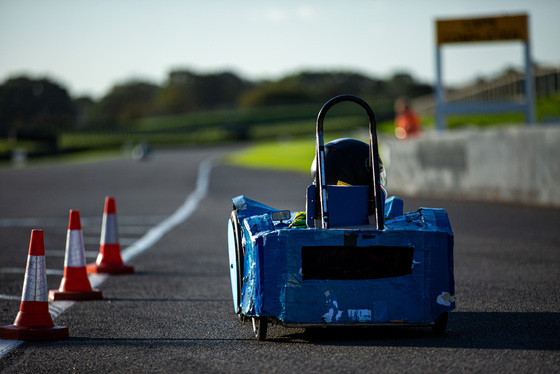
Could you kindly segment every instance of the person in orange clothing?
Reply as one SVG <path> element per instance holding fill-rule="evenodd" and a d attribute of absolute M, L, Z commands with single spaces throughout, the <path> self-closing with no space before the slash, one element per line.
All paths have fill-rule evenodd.
<path fill-rule="evenodd" d="M 409 100 L 405 97 L 399 97 L 395 102 L 395 109 L 396 113 L 395 122 L 395 136 L 399 139 L 403 140 L 408 138 L 412 136 L 416 136 L 420 135 L 421 131 L 421 126 L 420 119 L 410 106 Z"/>

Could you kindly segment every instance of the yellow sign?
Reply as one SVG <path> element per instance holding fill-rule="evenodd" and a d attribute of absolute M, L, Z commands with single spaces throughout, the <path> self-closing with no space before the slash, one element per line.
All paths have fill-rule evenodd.
<path fill-rule="evenodd" d="M 449 43 L 479 42 L 490 41 L 520 40 L 526 42 L 528 41 L 528 15 L 513 15 L 500 17 L 463 19 L 441 20 L 436 20 L 437 36 L 437 41 L 438 45 Z"/>

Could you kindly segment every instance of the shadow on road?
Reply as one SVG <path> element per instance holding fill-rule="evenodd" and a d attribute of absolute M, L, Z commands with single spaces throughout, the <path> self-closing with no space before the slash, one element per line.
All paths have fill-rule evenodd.
<path fill-rule="evenodd" d="M 514 313 L 504 312 L 452 312 L 449 316 L 449 322 L 446 331 L 441 335 L 436 334 L 429 328 L 383 327 L 359 328 L 325 328 L 307 329 L 303 332 L 278 336 L 271 336 L 268 340 L 277 342 L 298 341 L 321 345 L 358 346 L 430 347 L 439 348 L 537 350 L 560 350 L 560 313 L 542 312 Z"/>
<path fill-rule="evenodd" d="M 430 327 L 390 327 L 384 326 L 363 328 L 355 327 L 291 329 L 270 325 L 268 340 L 259 344 L 294 344 L 349 347 L 354 346 L 387 347 L 479 349 L 552 351 L 560 351 L 560 341 L 558 333 L 560 329 L 560 313 L 544 312 L 514 313 L 502 312 L 451 312 L 449 318 L 448 329 L 442 334 L 435 334 Z M 138 347 L 195 345 L 205 341 L 219 343 L 243 342 L 249 344 L 258 342 L 250 334 L 250 324 L 238 325 L 240 330 L 246 329 L 245 333 L 238 335 L 234 332 L 226 337 L 216 337 L 205 335 L 198 337 L 135 337 L 101 338 L 72 337 L 55 344 L 73 346 L 77 344 L 86 346 L 102 344 L 107 347 Z"/>

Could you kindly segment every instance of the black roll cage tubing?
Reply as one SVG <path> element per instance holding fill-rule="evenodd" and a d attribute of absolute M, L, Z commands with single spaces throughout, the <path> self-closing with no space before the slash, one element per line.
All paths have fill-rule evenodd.
<path fill-rule="evenodd" d="M 372 185 L 374 188 L 369 189 L 368 213 L 371 221 L 375 216 L 375 225 L 377 230 L 384 230 L 384 208 L 382 204 L 378 146 L 377 135 L 377 125 L 374 113 L 371 108 L 365 101 L 358 97 L 351 95 L 340 95 L 329 100 L 321 109 L 317 117 L 316 130 L 316 168 L 317 172 L 315 177 L 316 193 L 316 201 L 320 202 L 319 216 L 321 221 L 321 227 L 325 229 L 329 228 L 329 220 L 327 196 L 327 189 L 325 173 L 325 155 L 323 131 L 323 123 L 327 112 L 335 105 L 344 101 L 350 101 L 358 104 L 366 111 L 369 121 L 369 161 L 372 166 Z"/>

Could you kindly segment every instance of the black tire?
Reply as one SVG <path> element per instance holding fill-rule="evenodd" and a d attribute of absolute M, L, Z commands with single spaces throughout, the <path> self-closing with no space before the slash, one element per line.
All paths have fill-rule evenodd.
<path fill-rule="evenodd" d="M 235 238 L 236 254 L 237 274 L 237 299 L 239 303 L 237 313 L 241 321 L 243 321 L 241 313 L 241 308 L 240 304 L 241 300 L 241 291 L 243 283 L 244 265 L 244 251 L 242 245 L 241 233 L 241 229 L 236 210 L 233 210 L 230 217 L 233 227 L 234 234 Z"/>
<path fill-rule="evenodd" d="M 445 330 L 447 325 L 448 319 L 448 312 L 445 312 L 441 314 L 435 319 L 434 324 L 432 327 L 433 331 L 438 334 L 442 334 Z"/>
<path fill-rule="evenodd" d="M 258 341 L 262 341 L 266 340 L 267 330 L 268 320 L 264 317 L 252 317 L 253 332 L 255 337 Z"/>

